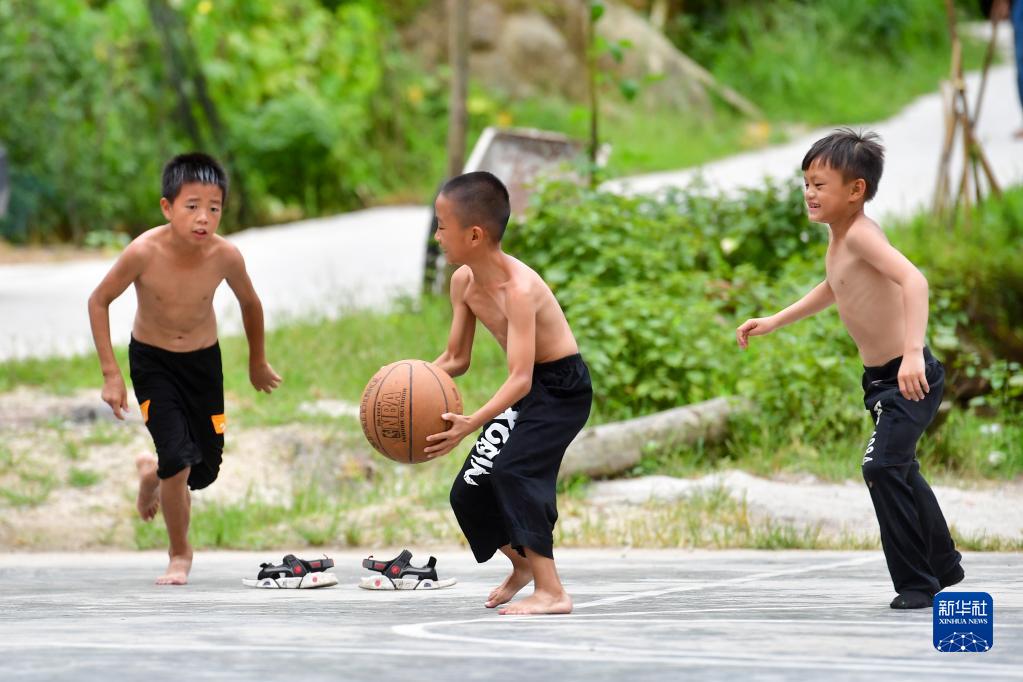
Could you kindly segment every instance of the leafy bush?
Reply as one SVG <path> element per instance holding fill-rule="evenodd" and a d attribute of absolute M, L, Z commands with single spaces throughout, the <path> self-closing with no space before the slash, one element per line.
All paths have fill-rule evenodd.
<path fill-rule="evenodd" d="M 1008 392 L 1015 382 L 1023 381 L 1023 376 L 1011 367 L 1023 362 L 1023 275 L 1017 245 L 1023 241 L 1023 188 L 1007 191 L 1002 200 L 990 199 L 974 211 L 969 222 L 961 220 L 952 225 L 929 216 L 920 216 L 899 230 L 893 239 L 909 258 L 922 267 L 929 278 L 931 291 L 931 343 L 941 352 L 953 385 L 964 402 L 994 388 L 996 393 L 985 400 L 1002 408 L 1019 404 L 1018 395 Z"/>
<path fill-rule="evenodd" d="M 761 380 L 752 369 L 760 352 L 772 355 L 771 363 L 792 363 L 794 354 L 808 385 L 817 381 L 822 373 L 842 371 L 833 350 L 823 359 L 813 357 L 820 343 L 804 343 L 834 326 L 825 320 L 784 332 L 771 349 L 768 343 L 745 356 L 734 346 L 734 326 L 747 316 L 779 307 L 783 299 L 801 296 L 820 279 L 826 242 L 823 228 L 810 225 L 804 215 L 801 190 L 795 182 L 785 185 L 774 183 L 727 198 L 694 191 L 678 191 L 659 198 L 647 196 L 626 197 L 559 184 L 550 185 L 536 196 L 530 216 L 509 228 L 508 249 L 535 267 L 549 281 L 561 301 L 596 378 L 597 405 L 603 419 L 633 416 L 742 390 L 778 412 L 785 410 L 801 387 Z"/>
<path fill-rule="evenodd" d="M 833 309 L 754 341 L 744 354 L 735 346 L 734 329 L 744 319 L 777 311 L 805 294 L 823 278 L 827 227 L 806 221 L 800 187 L 794 182 L 738 192 L 731 197 L 709 196 L 699 191 L 674 192 L 658 198 L 647 196 L 624 197 L 562 184 L 549 185 L 536 195 L 527 218 L 509 227 L 507 249 L 537 269 L 554 288 L 593 372 L 598 420 L 624 418 L 728 394 L 741 394 L 753 400 L 757 411 L 743 419 L 732 448 L 778 443 L 809 442 L 826 451 L 829 443 L 856 441 L 868 424 L 858 387 L 861 369 L 854 346 Z M 1004 245 L 1018 243 L 1023 219 L 1023 190 L 981 212 L 971 234 L 959 226 L 945 239 L 936 239 L 934 219 L 926 216 L 909 226 L 890 230 L 893 241 L 930 276 L 932 307 L 931 341 L 952 371 L 962 371 L 965 362 L 997 388 L 1000 410 L 1017 403 L 1023 379 L 1015 362 L 1014 345 L 1021 342 L 1018 307 L 1023 296 L 1016 253 Z M 964 350 L 983 348 L 983 358 Z M 962 243 L 969 233 L 974 236 L 967 247 Z"/>
<path fill-rule="evenodd" d="M 907 103 L 915 96 L 936 88 L 940 79 L 947 76 L 950 52 L 944 3 L 927 0 L 858 0 L 777 0 L 753 2 L 730 0 L 724 3 L 699 0 L 685 3 L 685 9 L 675 16 L 667 32 L 677 45 L 721 79 L 760 105 L 770 118 L 824 124 L 867 122 L 888 115 L 894 102 Z M 971 65 L 983 54 L 980 46 L 967 41 L 966 53 Z"/>
<path fill-rule="evenodd" d="M 432 189 L 444 137 L 443 87 L 439 80 L 426 77 L 397 46 L 397 33 L 375 1 L 322 3 L 311 0 L 184 0 L 177 2 L 84 3 L 74 0 L 34 3 L 0 0 L 0 135 L 9 151 L 13 188 L 10 215 L 0 222 L 0 236 L 13 241 L 70 240 L 81 243 L 86 232 L 106 228 L 135 234 L 162 220 L 158 207 L 161 164 L 176 153 L 198 148 L 222 157 L 236 188 L 223 225 L 228 232 L 242 220 L 246 226 L 363 206 L 370 198 L 413 187 L 427 194 Z M 209 108 L 201 104 L 200 77 L 210 97 Z M 167 7 L 161 26 L 151 7 Z"/>
<path fill-rule="evenodd" d="M 133 0 L 129 2 L 0 0 L 0 135 L 10 154 L 13 192 L 9 215 L 0 224 L 0 237 L 13 241 L 84 241 L 85 233 L 100 229 L 135 234 L 160 221 L 157 197 L 161 164 L 174 153 L 199 148 L 222 156 L 235 183 L 234 200 L 225 215 L 224 230 L 314 216 L 384 201 L 420 201 L 430 196 L 443 176 L 447 109 L 446 68 L 428 73 L 401 45 L 398 27 L 407 25 L 431 0 Z M 675 42 L 760 106 L 771 120 L 850 124 L 888 116 L 917 94 L 934 89 L 947 70 L 945 23 L 940 4 L 927 0 L 846 2 L 842 0 L 708 1 L 676 3 Z M 608 168 L 617 174 L 695 164 L 784 136 L 784 127 L 750 127 L 729 109 L 709 120 L 673 111 L 616 106 L 604 111 L 604 134 L 615 150 Z M 485 124 L 543 127 L 582 137 L 588 132 L 586 107 L 547 96 L 523 100 L 502 95 L 497 83 L 473 83 L 468 104 L 470 141 Z M 170 29 L 154 24 L 153 7 L 167 7 Z M 215 121 L 201 104 L 198 76 L 204 79 Z M 966 39 L 968 65 L 982 51 Z M 552 11 L 550 3 L 513 3 Z"/>

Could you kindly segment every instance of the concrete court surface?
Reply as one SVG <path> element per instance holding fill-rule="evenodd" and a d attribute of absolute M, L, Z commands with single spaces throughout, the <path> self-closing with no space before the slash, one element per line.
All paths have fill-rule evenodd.
<path fill-rule="evenodd" d="M 315 590 L 263 590 L 241 587 L 240 578 L 254 573 L 260 561 L 279 560 L 283 552 L 198 552 L 189 587 L 157 587 L 151 583 L 167 561 L 159 552 L 0 555 L 0 667 L 6 680 L 415 680 L 426 681 L 512 679 L 573 681 L 634 680 L 958 680 L 1023 679 L 1023 554 L 969 553 L 964 559 L 967 580 L 949 591 L 984 591 L 994 597 L 994 647 L 987 653 L 940 654 L 932 647 L 932 611 L 895 612 L 888 607 L 892 592 L 881 552 L 620 550 L 560 550 L 558 558 L 563 579 L 575 599 L 576 611 L 569 616 L 507 617 L 481 607 L 488 591 L 504 577 L 504 558 L 477 567 L 466 550 L 438 552 L 441 577 L 459 577 L 457 586 L 433 592 L 369 592 L 356 588 L 364 553 L 327 551 L 336 561 L 339 586 Z"/>

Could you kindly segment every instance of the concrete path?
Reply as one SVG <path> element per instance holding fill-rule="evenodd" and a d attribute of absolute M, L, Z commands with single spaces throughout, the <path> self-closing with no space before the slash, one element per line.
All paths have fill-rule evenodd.
<path fill-rule="evenodd" d="M 251 277 L 262 301 L 268 326 L 278 325 L 293 317 L 314 314 L 334 315 L 347 308 L 381 306 L 400 296 L 418 295 L 422 275 L 425 243 L 430 213 L 426 207 L 388 207 L 272 227 L 245 230 L 228 238 L 242 250 Z M 114 258 L 73 262 L 0 266 L 0 359 L 70 355 L 91 351 L 92 343 L 86 304 L 88 297 L 113 263 Z M 137 303 L 132 286 L 111 307 L 111 333 L 115 344 L 127 344 Z M 242 331 L 239 307 L 229 288 L 223 283 L 214 298 L 222 335 L 238 334 Z"/>
<path fill-rule="evenodd" d="M 819 528 L 825 535 L 869 538 L 876 542 L 878 537 L 874 511 L 869 494 L 862 480 L 849 480 L 839 483 L 823 482 L 809 475 L 787 480 L 762 478 L 739 470 L 727 470 L 694 478 L 678 478 L 662 475 L 594 481 L 587 489 L 587 500 L 608 510 L 651 503 L 670 503 L 697 494 L 723 489 L 735 500 L 745 503 L 752 514 L 803 528 Z M 934 484 L 932 479 L 932 486 L 948 524 L 965 537 L 1013 540 L 1023 537 L 1023 481 L 958 483 L 957 487 Z"/>
<path fill-rule="evenodd" d="M 857 125 L 852 128 L 874 130 L 880 135 L 886 150 L 885 168 L 876 197 L 867 206 L 867 213 L 885 223 L 894 218 L 910 216 L 932 205 L 944 133 L 944 114 L 940 95 L 932 94 L 918 99 L 892 119 L 877 124 Z M 713 190 L 726 191 L 759 185 L 764 177 L 801 183 L 795 176 L 799 171 L 802 159 L 814 141 L 831 132 L 834 126 L 820 129 L 785 144 L 734 156 L 696 168 L 625 178 L 607 183 L 608 189 L 629 193 L 649 193 L 672 187 L 685 187 L 699 176 Z M 1016 92 L 1015 67 L 1008 65 L 991 68 L 985 99 L 976 131 L 997 179 L 1003 187 L 1023 183 L 1023 140 L 1014 139 L 1012 133 L 1023 125 L 1023 117 Z M 980 74 L 969 74 L 967 78 L 967 90 L 972 108 L 979 88 Z M 961 168 L 961 142 L 955 146 L 953 169 Z"/>
<path fill-rule="evenodd" d="M 667 680 L 951 680 L 1023 679 L 1023 554 L 969 554 L 963 559 L 967 580 L 949 591 L 987 592 L 994 598 L 994 646 L 985 653 L 938 653 L 932 643 L 932 609 L 898 613 L 887 606 L 893 593 L 880 552 L 815 552 L 567 550 L 558 554 L 562 574 L 577 606 L 572 616 L 506 617 L 481 607 L 487 592 L 503 578 L 503 560 L 477 566 L 466 551 L 439 553 L 439 569 L 460 579 L 456 586 L 436 592 L 382 593 L 357 589 L 362 553 L 328 552 L 337 562 L 338 587 L 304 591 L 276 591 L 242 588 L 240 578 L 256 571 L 259 561 L 278 560 L 283 553 L 198 553 L 189 587 L 157 587 L 150 583 L 167 561 L 158 553 L 0 555 L 0 659 L 5 676 L 22 682 L 113 679 L 179 682 L 183 680 L 406 680 L 455 681 L 505 679 L 572 682 Z"/>
<path fill-rule="evenodd" d="M 292 317 L 310 313 L 335 314 L 347 307 L 381 306 L 396 297 L 418 292 L 429 213 L 426 207 L 393 207 L 374 209 L 276 227 L 247 230 L 230 237 L 244 252 L 252 279 L 265 305 L 268 326 L 278 325 Z M 0 266 L 0 359 L 70 355 L 89 351 L 92 347 L 85 299 L 114 261 L 110 259 L 68 263 Z M 883 219 L 909 215 L 928 204 L 933 192 L 944 126 L 938 95 L 923 96 L 890 121 L 868 126 L 881 134 L 888 149 L 886 169 L 878 196 L 869 207 L 873 215 Z M 830 129 L 822 129 L 792 142 L 710 163 L 700 168 L 621 179 L 608 183 L 608 188 L 624 192 L 644 192 L 689 184 L 698 172 L 713 187 L 724 189 L 761 184 L 764 177 L 792 178 L 810 144 Z M 1011 65 L 992 69 L 978 132 L 1002 185 L 1023 183 L 1023 142 L 1013 140 L 1010 133 L 1020 126 L 1021 117 Z M 130 290 L 111 306 L 111 325 L 114 342 L 121 345 L 127 342 L 136 304 Z M 224 334 L 241 333 L 238 307 L 225 284 L 214 299 Z M 976 96 L 978 76 L 969 77 L 969 92 Z"/>

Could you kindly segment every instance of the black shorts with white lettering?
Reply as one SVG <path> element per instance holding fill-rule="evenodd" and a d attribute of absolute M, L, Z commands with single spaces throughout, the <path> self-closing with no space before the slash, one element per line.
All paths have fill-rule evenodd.
<path fill-rule="evenodd" d="M 453 484 L 450 497 L 453 510 L 477 560 L 486 562 L 501 546 L 510 545 L 522 554 L 527 547 L 544 557 L 553 558 L 553 529 L 557 519 L 556 494 L 557 475 L 566 449 L 587 421 L 592 403 L 592 388 L 588 369 L 581 356 L 577 354 L 554 361 L 535 365 L 531 389 L 524 398 L 486 424 Z"/>

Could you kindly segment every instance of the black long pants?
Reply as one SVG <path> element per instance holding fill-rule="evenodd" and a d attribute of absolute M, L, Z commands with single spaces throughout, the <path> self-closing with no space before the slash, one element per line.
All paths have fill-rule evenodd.
<path fill-rule="evenodd" d="M 869 490 L 880 528 L 881 542 L 896 592 L 917 591 L 933 595 L 940 591 L 940 579 L 955 572 L 961 558 L 952 539 L 935 495 L 922 475 L 916 455 L 917 442 L 936 414 L 943 395 L 944 368 L 925 347 L 926 376 L 930 390 L 921 402 L 910 401 L 900 394 L 897 376 L 902 358 L 897 358 L 880 367 L 866 367 L 863 375 L 864 403 L 875 423 L 875 430 L 867 446 L 862 465 L 862 473 Z"/>
<path fill-rule="evenodd" d="M 490 559 L 499 548 L 509 544 L 522 555 L 526 547 L 543 556 L 553 559 L 553 529 L 557 519 L 556 496 L 557 475 L 566 449 L 587 421 L 592 401 L 592 390 L 588 369 L 579 354 L 534 366 L 532 388 L 525 397 L 486 425 L 453 484 L 450 495 L 452 509 L 477 561 L 481 563 Z"/>

